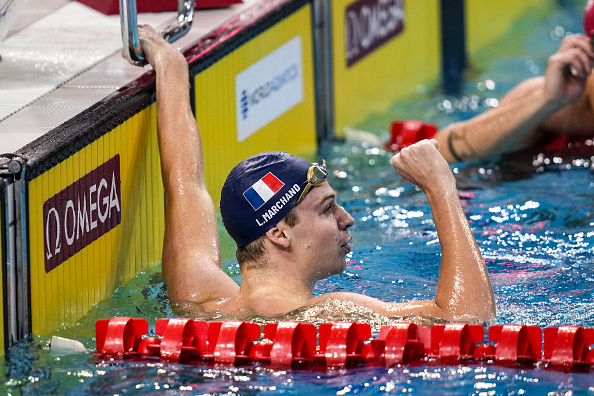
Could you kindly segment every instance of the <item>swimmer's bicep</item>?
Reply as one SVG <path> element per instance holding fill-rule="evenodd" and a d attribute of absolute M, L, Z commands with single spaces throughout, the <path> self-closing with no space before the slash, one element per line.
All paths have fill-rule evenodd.
<path fill-rule="evenodd" d="M 192 256 L 199 255 L 211 260 L 219 267 L 221 266 L 217 219 L 213 201 L 205 190 L 187 188 L 180 196 L 171 196 L 166 204 L 165 223 L 165 231 L 163 245 L 163 260 L 177 261 Z"/>
<path fill-rule="evenodd" d="M 212 200 L 206 191 L 195 191 L 189 190 L 180 197 L 176 197 L 167 204 L 165 235 L 164 234 L 162 273 L 171 298 L 201 303 L 228 297 L 236 293 L 238 286 L 221 268 L 221 261 L 217 222 L 214 206 Z"/>

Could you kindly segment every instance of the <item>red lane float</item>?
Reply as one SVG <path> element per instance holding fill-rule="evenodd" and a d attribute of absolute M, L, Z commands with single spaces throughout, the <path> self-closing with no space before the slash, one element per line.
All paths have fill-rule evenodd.
<path fill-rule="evenodd" d="M 594 342 L 594 329 L 590 328 L 584 328 L 577 326 L 563 326 L 559 327 L 546 328 L 544 331 L 544 338 L 545 342 L 544 351 L 544 360 L 554 366 L 567 369 L 573 369 L 588 368 L 594 364 L 594 349 L 592 349 Z"/>
<path fill-rule="evenodd" d="M 422 140 L 432 138 L 438 133 L 438 128 L 436 124 L 425 122 L 418 120 L 396 120 L 391 122 L 390 129 L 390 140 L 383 146 L 387 150 L 396 153 L 409 146 Z M 536 154 L 541 153 L 547 157 L 574 158 L 582 158 L 587 159 L 594 156 L 594 137 L 583 138 L 583 137 L 556 136 L 546 141 L 527 150 L 531 153 Z M 594 32 L 594 7 L 590 7 L 590 13 L 589 22 Z M 516 153 L 507 153 L 506 157 L 513 157 Z M 594 0 L 590 1 L 594 5 Z"/>
<path fill-rule="evenodd" d="M 410 323 L 395 323 L 391 326 L 382 326 L 379 333 L 378 341 L 382 341 L 384 347 L 378 350 L 376 360 L 384 361 L 386 366 L 390 367 L 402 364 L 407 364 L 419 361 L 425 357 L 425 343 L 419 337 L 419 328 L 416 324 Z"/>
<path fill-rule="evenodd" d="M 260 325 L 244 321 L 206 322 L 183 318 L 159 319 L 155 325 L 155 335 L 148 335 L 149 326 L 145 319 L 121 317 L 96 321 L 96 334 L 97 354 L 102 357 L 135 358 L 144 357 L 178 363 L 207 363 L 229 365 L 263 364 L 281 368 L 326 370 L 370 366 L 392 367 L 405 364 L 418 364 L 424 362 L 442 364 L 458 364 L 471 361 L 482 361 L 509 366 L 530 367 L 540 366 L 563 370 L 591 370 L 594 366 L 594 329 L 577 326 L 550 327 L 543 330 L 539 327 L 514 324 L 490 326 L 487 340 L 482 326 L 456 323 L 426 327 L 400 322 L 381 327 L 378 336 L 374 338 L 369 324 L 352 322 L 325 323 L 316 328 L 314 324 L 289 321 L 265 324 L 262 332 Z"/>
<path fill-rule="evenodd" d="M 397 152 L 421 140 L 433 138 L 436 135 L 438 128 L 436 124 L 428 123 L 417 120 L 399 120 L 391 122 L 391 126 L 390 141 L 385 144 L 385 149 L 393 152 Z"/>
<path fill-rule="evenodd" d="M 122 355 L 137 354 L 138 347 L 142 337 L 148 333 L 148 322 L 143 319 L 138 319 L 122 317 L 118 317 L 107 320 L 98 320 L 96 323 L 96 330 L 97 338 L 96 342 L 97 350 L 105 354 L 113 354 Z"/>
<path fill-rule="evenodd" d="M 283 367 L 298 367 L 302 365 L 308 365 L 314 362 L 316 351 L 317 338 L 315 325 L 310 323 L 290 322 L 281 322 L 277 323 L 269 323 L 264 326 L 264 338 L 269 342 L 265 344 L 270 346 L 269 356 L 271 365 Z M 262 357 L 267 356 L 262 352 Z"/>

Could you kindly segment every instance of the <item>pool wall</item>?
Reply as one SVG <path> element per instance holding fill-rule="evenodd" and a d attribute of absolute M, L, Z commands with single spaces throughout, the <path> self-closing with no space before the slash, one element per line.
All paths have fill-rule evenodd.
<path fill-rule="evenodd" d="M 285 150 L 307 158 L 315 153 L 318 139 L 343 136 L 344 128 L 353 125 L 417 91 L 421 86 L 438 82 L 440 70 L 440 4 L 436 1 L 341 1 L 271 0 L 262 1 L 209 34 L 183 53 L 189 61 L 195 113 L 203 135 L 207 184 L 217 206 L 220 188 L 229 169 L 241 159 L 262 150 Z M 6 346 L 33 334 L 47 335 L 58 329 L 74 325 L 89 309 L 144 269 L 151 268 L 160 261 L 165 213 L 156 135 L 155 74 L 151 71 L 17 151 L 21 169 L 1 169 L 2 219 L 0 223 L 3 271 L 2 291 Z M 505 2 L 505 6 L 468 0 L 466 20 L 483 17 L 509 23 L 540 4 L 533 1 L 519 3 Z M 486 44 L 504 30 L 505 23 L 499 29 L 485 29 L 472 22 L 467 29 L 482 29 L 480 36 L 468 42 L 474 47 Z M 367 12 L 383 12 L 382 26 L 365 25 Z M 374 40 L 364 40 L 365 28 L 361 27 L 357 36 L 345 26 L 355 23 L 369 28 Z"/>
<path fill-rule="evenodd" d="M 8 228 L 9 220 L 7 217 L 6 203 L 8 200 L 8 190 L 4 179 L 0 177 L 0 262 L 4 264 L 8 261 L 7 255 L 10 254 L 7 247 L 8 235 Z M 0 316 L 1 320 L 0 331 L 0 350 L 3 351 L 6 344 L 6 330 L 5 332 L 6 325 L 5 304 L 8 300 L 5 295 L 7 288 L 5 283 L 8 278 L 6 274 L 7 266 L 2 264 L 2 277 L 0 283 L 0 297 L 2 300 L 3 304 L 0 304 Z"/>
<path fill-rule="evenodd" d="M 35 334 L 47 334 L 57 328 L 74 325 L 95 303 L 110 296 L 117 286 L 132 279 L 143 269 L 152 267 L 160 261 L 164 219 L 164 203 L 156 135 L 156 107 L 152 105 L 137 113 L 55 166 L 29 181 L 28 186 L 29 259 L 31 331 Z"/>

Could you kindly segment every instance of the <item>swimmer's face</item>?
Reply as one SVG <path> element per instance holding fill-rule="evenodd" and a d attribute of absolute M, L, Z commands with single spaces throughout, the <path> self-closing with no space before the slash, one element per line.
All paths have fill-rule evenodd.
<path fill-rule="evenodd" d="M 312 275 L 314 282 L 332 275 L 340 273 L 347 267 L 345 257 L 351 250 L 349 243 L 351 236 L 348 229 L 355 221 L 341 206 L 336 203 L 336 194 L 327 182 L 323 185 L 313 188 L 300 204 L 295 207 L 299 221 L 293 228 L 294 239 L 297 249 L 306 254 L 309 266 L 312 270 Z"/>

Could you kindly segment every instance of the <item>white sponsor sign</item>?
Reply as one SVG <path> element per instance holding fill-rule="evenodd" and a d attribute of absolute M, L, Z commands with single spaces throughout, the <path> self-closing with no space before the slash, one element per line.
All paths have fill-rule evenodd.
<path fill-rule="evenodd" d="M 303 101 L 303 69 L 301 36 L 297 36 L 283 45 L 237 75 L 235 80 L 236 102 L 237 140 L 241 142 L 263 127 Z"/>

